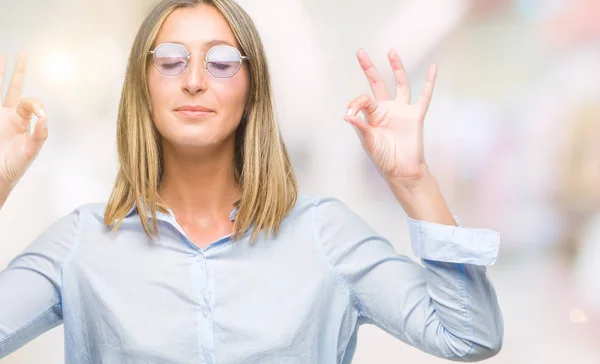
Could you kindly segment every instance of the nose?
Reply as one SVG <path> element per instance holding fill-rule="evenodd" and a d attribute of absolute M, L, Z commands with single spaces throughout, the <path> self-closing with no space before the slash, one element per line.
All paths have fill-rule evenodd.
<path fill-rule="evenodd" d="M 205 91 L 207 87 L 207 79 L 208 75 L 204 63 L 203 55 L 199 53 L 198 57 L 190 57 L 187 70 L 184 73 L 183 90 L 191 95 L 194 95 L 201 92 Z"/>

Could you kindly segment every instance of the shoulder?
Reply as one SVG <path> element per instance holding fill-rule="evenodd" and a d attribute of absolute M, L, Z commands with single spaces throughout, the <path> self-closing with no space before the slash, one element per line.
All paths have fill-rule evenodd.
<path fill-rule="evenodd" d="M 87 203 L 67 211 L 59 214 L 57 219 L 50 225 L 42 235 L 49 236 L 58 236 L 67 234 L 72 237 L 78 234 L 82 227 L 87 226 L 91 226 L 98 227 L 103 226 L 106 203 L 94 202 L 96 203 Z"/>
<path fill-rule="evenodd" d="M 93 224 L 102 224 L 103 220 L 103 207 L 106 204 L 93 203 L 82 205 L 67 212 L 59 213 L 57 218 L 49 225 L 40 232 L 16 260 L 20 257 L 44 257 L 47 261 L 52 262 L 59 266 L 65 261 L 79 240 L 81 231 L 86 221 L 93 221 Z"/>
<path fill-rule="evenodd" d="M 89 222 L 94 221 L 99 221 L 102 223 L 104 219 L 105 210 L 108 203 L 102 202 L 93 202 L 81 205 L 72 210 L 67 216 L 71 216 L 72 218 L 77 217 L 77 220 L 81 223 Z"/>
<path fill-rule="evenodd" d="M 302 194 L 298 196 L 296 204 L 290 213 L 289 218 L 294 219 L 310 220 L 312 224 L 316 227 L 320 226 L 324 224 L 349 222 L 359 217 L 343 201 L 335 197 L 323 195 L 308 195 Z"/>
<path fill-rule="evenodd" d="M 298 228 L 293 231 L 310 231 L 310 237 L 321 251 L 327 256 L 335 256 L 344 252 L 352 245 L 374 239 L 381 240 L 379 236 L 365 220 L 356 213 L 344 202 L 338 198 L 330 196 L 313 196 L 301 195 L 292 213 L 293 226 Z"/>
<path fill-rule="evenodd" d="M 311 214 L 321 210 L 344 210 L 348 209 L 347 205 L 339 199 L 334 197 L 323 195 L 315 195 L 299 194 L 297 201 L 293 209 L 292 208 L 292 213 L 307 213 Z"/>

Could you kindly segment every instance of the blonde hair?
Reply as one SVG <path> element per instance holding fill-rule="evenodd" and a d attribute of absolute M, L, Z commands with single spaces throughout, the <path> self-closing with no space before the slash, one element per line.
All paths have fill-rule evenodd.
<path fill-rule="evenodd" d="M 236 181 L 241 189 L 233 229 L 235 239 L 239 239 L 253 227 L 251 241 L 255 241 L 262 230 L 267 236 L 276 235 L 285 216 L 291 211 L 297 200 L 297 185 L 290 161 L 276 121 L 268 66 L 261 39 L 253 22 L 247 13 L 233 0 L 163 0 L 152 10 L 143 23 L 133 44 L 125 77 L 118 114 L 117 129 L 117 147 L 120 166 L 111 195 L 105 210 L 104 224 L 115 232 L 129 211 L 136 205 L 145 233 L 152 239 L 159 236 L 156 211 L 165 212 L 167 207 L 162 203 L 158 192 L 162 177 L 163 165 L 161 137 L 152 120 L 151 102 L 147 80 L 147 71 L 150 64 L 148 55 L 163 23 L 170 13 L 180 8 L 189 8 L 204 4 L 216 7 L 228 22 L 241 48 L 241 52 L 249 58 L 250 87 L 248 101 L 236 133 L 234 168 Z M 151 215 L 151 225 L 147 217 L 148 211 Z"/>

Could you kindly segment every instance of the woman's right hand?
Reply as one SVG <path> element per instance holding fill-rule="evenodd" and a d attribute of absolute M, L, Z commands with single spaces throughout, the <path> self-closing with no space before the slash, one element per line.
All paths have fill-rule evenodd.
<path fill-rule="evenodd" d="M 2 102 L 3 83 L 6 70 L 6 58 L 0 54 L 0 185 L 12 189 L 24 174 L 38 154 L 48 135 L 46 123 L 46 115 L 41 102 L 35 99 L 29 98 L 21 99 L 21 95 L 26 68 L 27 59 L 25 54 L 19 53 L 15 69 L 11 78 L 6 96 Z M 30 133 L 30 124 L 33 113 L 39 118 L 31 135 Z"/>

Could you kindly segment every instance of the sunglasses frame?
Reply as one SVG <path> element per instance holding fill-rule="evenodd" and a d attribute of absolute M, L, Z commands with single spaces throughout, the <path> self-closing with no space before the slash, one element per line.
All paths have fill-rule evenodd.
<path fill-rule="evenodd" d="M 193 54 L 204 54 L 204 66 L 205 70 L 215 78 L 221 79 L 225 79 L 233 77 L 238 73 L 244 60 L 250 59 L 246 56 L 243 56 L 240 51 L 236 48 L 232 46 L 228 45 L 216 45 L 210 48 L 207 53 L 201 52 L 189 52 L 185 46 L 181 44 L 175 43 L 161 43 L 152 51 L 147 52 L 153 56 L 153 64 L 157 71 L 163 75 L 175 77 L 180 75 L 184 73 L 189 67 L 190 59 Z M 207 55 L 216 48 L 229 48 L 235 50 L 238 54 L 240 58 L 239 67 L 233 75 L 226 77 L 219 77 L 214 75 L 208 68 Z M 156 65 L 156 58 L 155 54 L 157 49 L 165 45 L 174 45 L 182 48 L 187 52 L 186 63 L 184 69 L 179 73 L 174 75 L 162 73 Z"/>

